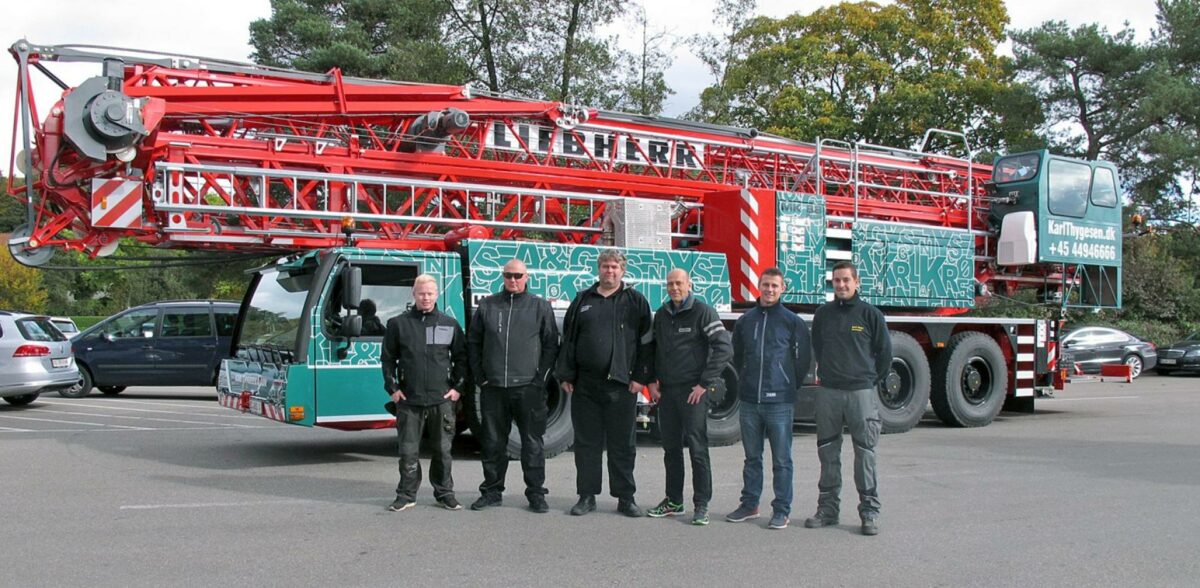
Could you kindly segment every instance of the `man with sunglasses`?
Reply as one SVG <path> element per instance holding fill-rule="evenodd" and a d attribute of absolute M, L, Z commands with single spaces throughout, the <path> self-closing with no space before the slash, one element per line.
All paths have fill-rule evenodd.
<path fill-rule="evenodd" d="M 481 497 L 471 505 L 473 511 L 501 505 L 508 463 L 507 444 L 512 425 L 515 420 L 521 439 L 521 462 L 529 509 L 537 513 L 547 513 L 543 440 L 547 419 L 546 379 L 555 362 L 558 351 L 558 332 L 551 306 L 546 299 L 527 292 L 528 274 L 526 264 L 513 258 L 503 267 L 503 289 L 481 300 L 469 325 L 468 338 L 469 361 L 473 375 L 480 387 L 479 397 L 483 430 L 483 465 L 484 479 L 480 486 Z"/>

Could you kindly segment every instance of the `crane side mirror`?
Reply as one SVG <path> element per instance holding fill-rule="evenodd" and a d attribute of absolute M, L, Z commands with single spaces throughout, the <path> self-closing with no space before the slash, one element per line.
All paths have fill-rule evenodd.
<path fill-rule="evenodd" d="M 361 268 L 353 266 L 349 266 L 344 268 L 340 276 L 341 284 L 341 292 L 342 296 L 341 305 L 344 309 L 358 309 L 361 300 L 362 280 L 362 275 Z"/>

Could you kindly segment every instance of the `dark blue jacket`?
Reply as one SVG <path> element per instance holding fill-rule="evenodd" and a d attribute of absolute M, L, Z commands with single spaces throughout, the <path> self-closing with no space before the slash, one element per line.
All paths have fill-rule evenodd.
<path fill-rule="evenodd" d="M 733 334 L 734 366 L 738 373 L 739 397 L 743 402 L 760 403 L 794 403 L 796 391 L 804 382 L 811 364 L 810 332 L 802 318 L 778 303 L 769 307 L 757 306 L 745 313 L 736 321 Z"/>

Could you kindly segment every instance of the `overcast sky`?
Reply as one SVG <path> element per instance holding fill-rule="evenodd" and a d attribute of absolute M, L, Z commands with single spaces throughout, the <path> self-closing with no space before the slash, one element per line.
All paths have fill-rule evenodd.
<path fill-rule="evenodd" d="M 248 25 L 253 20 L 271 15 L 268 0 L 207 0 L 203 3 L 154 0 L 45 0 L 41 2 L 9 2 L 0 21 L 0 42 L 6 47 L 22 37 L 38 44 L 97 44 L 239 60 L 249 60 Z M 1073 26 L 1094 21 L 1114 32 L 1129 22 L 1142 41 L 1148 38 L 1156 12 L 1153 0 L 1007 0 L 1012 28 L 1030 28 L 1048 20 L 1064 20 Z M 712 27 L 712 0 L 657 0 L 645 2 L 650 25 L 682 39 Z M 680 115 L 696 104 L 700 91 L 712 82 L 703 66 L 681 41 L 675 52 L 675 63 L 667 73 L 667 82 L 676 92 L 665 108 L 666 115 Z M 15 61 L 7 60 L 8 66 L 0 66 L 0 96 L 6 106 L 0 111 L 0 159 L 7 175 L 12 131 L 12 109 L 16 71 Z M 777 18 L 795 11 L 806 12 L 831 3 L 814 0 L 759 0 L 759 13 Z M 72 86 L 100 72 L 96 65 L 65 69 L 53 66 Z M 57 96 L 53 84 L 37 86 L 39 102 L 47 107 Z"/>

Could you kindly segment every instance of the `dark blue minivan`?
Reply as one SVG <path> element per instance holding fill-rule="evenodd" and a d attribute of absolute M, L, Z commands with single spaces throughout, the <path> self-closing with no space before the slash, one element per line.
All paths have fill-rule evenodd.
<path fill-rule="evenodd" d="M 239 306 L 237 302 L 204 300 L 154 302 L 128 309 L 84 330 L 71 341 L 82 382 L 71 389 L 60 391 L 60 395 L 71 398 L 79 398 L 89 395 L 93 387 L 107 395 L 119 394 L 128 386 L 213 386 L 221 360 L 228 355 Z"/>

